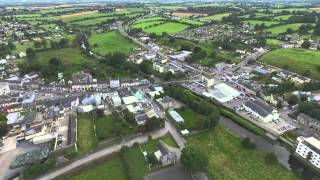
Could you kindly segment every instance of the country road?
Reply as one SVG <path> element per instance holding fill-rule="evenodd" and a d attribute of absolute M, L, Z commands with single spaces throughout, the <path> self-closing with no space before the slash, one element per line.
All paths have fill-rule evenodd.
<path fill-rule="evenodd" d="M 154 139 L 156 139 L 164 136 L 169 132 L 180 147 L 184 147 L 185 139 L 179 134 L 175 128 L 170 122 L 166 121 L 165 123 L 165 127 L 159 130 L 139 136 L 135 138 L 128 140 L 115 145 L 113 145 L 99 151 L 84 157 L 73 162 L 72 163 L 54 171 L 44 175 L 38 178 L 40 180 L 46 180 L 53 179 L 83 165 L 111 154 L 117 152 L 121 151 L 121 147 L 126 146 L 131 147 L 136 143 L 144 143 L 148 141 L 148 137 L 150 136 Z"/>

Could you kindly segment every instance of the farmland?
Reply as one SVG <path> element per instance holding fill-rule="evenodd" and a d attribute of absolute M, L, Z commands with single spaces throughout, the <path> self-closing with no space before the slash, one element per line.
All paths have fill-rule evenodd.
<path fill-rule="evenodd" d="M 201 20 L 206 21 L 214 20 L 215 21 L 221 21 L 223 17 L 229 16 L 231 14 L 229 13 L 224 13 L 222 14 L 217 14 L 205 17 L 200 18 Z"/>
<path fill-rule="evenodd" d="M 187 25 L 173 22 L 170 22 L 166 23 L 153 27 L 145 29 L 145 32 L 150 33 L 154 33 L 158 35 L 160 35 L 164 32 L 169 33 L 176 33 L 186 29 L 190 26 Z"/>
<path fill-rule="evenodd" d="M 149 28 L 153 26 L 160 25 L 162 23 L 164 23 L 164 21 L 147 21 L 149 22 L 138 23 L 133 25 L 134 28 L 140 28 L 144 29 Z"/>
<path fill-rule="evenodd" d="M 294 31 L 298 30 L 299 28 L 302 24 L 303 23 L 295 23 L 293 24 L 289 24 L 281 25 L 270 28 L 265 29 L 266 32 L 269 32 L 275 35 L 277 35 L 281 33 L 285 33 L 286 32 L 288 28 L 290 28 Z"/>
<path fill-rule="evenodd" d="M 211 131 L 191 136 L 187 139 L 189 143 L 202 149 L 208 154 L 209 158 L 209 164 L 207 168 L 208 175 L 213 179 L 219 180 L 228 179 L 274 179 L 291 180 L 298 179 L 294 174 L 289 172 L 282 167 L 279 163 L 270 164 L 266 162 L 266 153 L 250 149 L 244 148 L 241 144 L 241 138 L 237 137 L 227 130 L 218 126 L 217 128 Z M 272 177 L 269 175 L 272 174 Z"/>
<path fill-rule="evenodd" d="M 319 69 L 320 65 L 320 52 L 310 50 L 302 49 L 278 49 L 280 50 L 275 50 L 268 53 L 261 58 L 261 61 L 281 68 L 285 68 L 296 73 L 308 76 L 315 79 L 320 79 L 320 73 Z"/>
<path fill-rule="evenodd" d="M 270 26 L 275 25 L 280 23 L 278 22 L 270 21 L 266 21 L 252 20 L 246 20 L 248 21 L 244 21 L 244 23 L 254 25 L 260 25 L 264 24 L 266 26 Z"/>
<path fill-rule="evenodd" d="M 98 34 L 94 34 L 90 36 L 89 41 L 90 46 L 94 52 L 105 55 L 106 54 L 114 52 L 122 52 L 126 54 L 129 54 L 134 47 L 137 47 L 133 43 L 121 36 L 119 32 L 113 31 L 111 32 L 104 33 Z"/>
<path fill-rule="evenodd" d="M 279 21 L 285 21 L 289 19 L 292 15 L 284 15 L 280 16 L 277 16 L 273 18 L 274 20 Z"/>

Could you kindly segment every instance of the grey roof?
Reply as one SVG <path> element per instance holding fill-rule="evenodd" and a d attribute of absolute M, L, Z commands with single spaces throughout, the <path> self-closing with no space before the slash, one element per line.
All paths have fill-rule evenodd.
<path fill-rule="evenodd" d="M 26 123 L 30 124 L 35 120 L 37 112 L 33 112 L 35 111 L 31 112 L 27 115 L 26 115 L 22 121 L 23 124 L 28 124 Z"/>
<path fill-rule="evenodd" d="M 169 153 L 169 151 L 166 145 L 163 141 L 160 140 L 158 144 L 156 145 L 157 147 L 163 155 L 165 155 Z"/>
<path fill-rule="evenodd" d="M 271 107 L 259 100 L 250 100 L 246 102 L 245 105 L 246 106 L 248 107 L 263 117 L 265 117 L 272 113 L 273 109 Z"/>

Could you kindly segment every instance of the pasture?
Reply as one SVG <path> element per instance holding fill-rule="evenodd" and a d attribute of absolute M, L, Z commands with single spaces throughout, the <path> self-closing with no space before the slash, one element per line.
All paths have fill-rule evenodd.
<path fill-rule="evenodd" d="M 166 23 L 153 27 L 145 29 L 144 31 L 148 33 L 154 33 L 158 35 L 161 35 L 163 32 L 170 33 L 168 34 L 172 33 L 176 33 L 184 30 L 188 28 L 189 26 L 184 24 L 172 22 L 167 22 L 169 23 Z"/>
<path fill-rule="evenodd" d="M 207 21 L 212 21 L 210 20 L 217 21 L 221 21 L 223 17 L 229 16 L 231 14 L 229 13 L 225 13 L 221 14 L 217 14 L 213 15 L 200 18 L 200 20 Z"/>
<path fill-rule="evenodd" d="M 294 24 L 289 24 L 281 25 L 265 29 L 266 32 L 269 32 L 273 34 L 273 35 L 277 35 L 283 33 L 284 33 L 288 30 L 287 29 L 291 28 L 294 31 L 298 30 L 299 28 L 303 23 L 292 23 Z"/>
<path fill-rule="evenodd" d="M 270 21 L 266 21 L 252 20 L 246 20 L 248 21 L 243 21 L 244 23 L 254 25 L 260 25 L 264 24 L 266 26 L 270 26 L 275 25 L 280 23 L 278 22 Z"/>
<path fill-rule="evenodd" d="M 132 49 L 136 47 L 136 45 L 125 38 L 118 32 L 114 31 L 110 32 L 97 34 L 93 34 L 89 37 L 89 41 L 90 47 L 92 51 L 100 54 L 103 55 L 114 52 L 120 52 L 124 53 L 128 55 L 131 51 Z"/>
<path fill-rule="evenodd" d="M 261 61 L 281 68 L 285 68 L 293 72 L 295 72 L 299 74 L 308 76 L 314 79 L 320 80 L 320 52 L 316 51 L 309 50 L 303 49 L 277 49 L 279 50 L 275 50 L 271 51 L 263 56 L 262 55 Z"/>

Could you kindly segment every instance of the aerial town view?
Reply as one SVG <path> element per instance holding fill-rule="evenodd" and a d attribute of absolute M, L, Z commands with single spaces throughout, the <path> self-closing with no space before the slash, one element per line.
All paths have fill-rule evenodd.
<path fill-rule="evenodd" d="M 0 180 L 155 180 L 320 180 L 320 0 L 169 0 L 0 0 Z"/>

